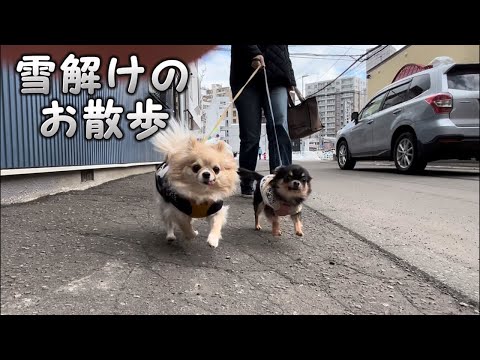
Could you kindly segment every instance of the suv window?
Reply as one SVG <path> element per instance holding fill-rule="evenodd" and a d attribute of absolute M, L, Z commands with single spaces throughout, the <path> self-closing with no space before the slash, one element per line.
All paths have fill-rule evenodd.
<path fill-rule="evenodd" d="M 362 112 L 359 117 L 359 121 L 366 117 L 367 117 L 379 111 L 380 108 L 385 97 L 386 93 L 383 93 L 371 100 L 362 111 Z"/>
<path fill-rule="evenodd" d="M 383 106 L 383 110 L 401 103 L 405 101 L 405 96 L 408 90 L 410 82 L 409 82 L 392 89 L 388 92 Z"/>
<path fill-rule="evenodd" d="M 414 77 L 411 82 L 410 87 L 407 93 L 405 101 L 407 101 L 416 97 L 420 95 L 426 91 L 430 89 L 431 84 L 430 79 L 430 74 L 425 74 Z"/>
<path fill-rule="evenodd" d="M 455 69 L 447 74 L 448 86 L 449 89 L 465 90 L 474 91 L 479 91 L 479 75 L 478 66 L 476 69 L 472 67 L 471 69 L 465 68 Z"/>

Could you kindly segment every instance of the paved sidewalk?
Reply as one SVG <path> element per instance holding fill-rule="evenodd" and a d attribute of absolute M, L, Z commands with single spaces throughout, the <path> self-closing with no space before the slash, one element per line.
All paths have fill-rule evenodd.
<path fill-rule="evenodd" d="M 166 242 L 163 227 L 159 223 L 152 196 L 153 174 L 145 174 L 114 181 L 94 188 L 47 197 L 28 203 L 2 207 L 1 248 L 1 314 L 476 314 L 477 310 L 443 290 L 354 234 L 307 207 L 303 215 L 305 238 L 293 236 L 293 226 L 287 218 L 283 223 L 284 234 L 280 239 L 271 237 L 268 225 L 260 232 L 254 231 L 251 200 L 236 196 L 230 199 L 229 221 L 225 228 L 218 249 L 212 249 L 206 244 L 207 223 L 200 220 L 196 226 L 201 235 L 192 242 L 178 240 L 171 245 Z"/>

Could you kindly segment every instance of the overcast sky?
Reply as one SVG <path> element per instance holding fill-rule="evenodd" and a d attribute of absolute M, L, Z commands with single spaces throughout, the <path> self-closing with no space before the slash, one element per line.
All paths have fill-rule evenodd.
<path fill-rule="evenodd" d="M 290 45 L 289 50 L 297 83 L 297 87 L 301 90 L 302 82 L 302 76 L 309 75 L 303 78 L 304 84 L 318 81 L 329 80 L 333 79 L 337 76 L 353 63 L 353 59 L 349 57 L 333 57 L 329 55 L 359 55 L 364 53 L 366 49 L 378 46 L 376 45 L 320 45 L 316 46 L 304 45 Z M 209 87 L 215 83 L 221 84 L 229 87 L 230 56 L 230 46 L 222 45 L 201 58 L 199 62 L 199 70 L 203 77 L 202 86 Z M 342 76 L 354 76 L 365 77 L 365 62 L 355 64 L 347 73 Z M 320 58 L 304 58 L 303 55 L 294 55 L 302 53 L 326 55 L 328 57 Z M 393 45 L 397 50 L 406 45 Z"/>

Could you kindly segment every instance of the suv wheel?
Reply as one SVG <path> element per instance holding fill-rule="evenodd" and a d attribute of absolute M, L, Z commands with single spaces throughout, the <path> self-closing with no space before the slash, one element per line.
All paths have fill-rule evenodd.
<path fill-rule="evenodd" d="M 425 169 L 427 162 L 422 158 L 417 150 L 416 138 L 413 134 L 409 132 L 405 132 L 400 135 L 397 139 L 395 143 L 394 152 L 394 160 L 397 170 L 401 173 L 406 174 L 410 174 L 414 173 L 419 172 Z"/>
<path fill-rule="evenodd" d="M 342 140 L 338 147 L 338 148 L 337 162 L 341 170 L 351 170 L 355 167 L 356 161 L 351 158 L 351 154 L 349 152 L 347 142 L 344 140 Z"/>

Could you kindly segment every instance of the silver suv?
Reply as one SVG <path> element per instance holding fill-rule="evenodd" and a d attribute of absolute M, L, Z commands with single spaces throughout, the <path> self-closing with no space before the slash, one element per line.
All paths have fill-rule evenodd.
<path fill-rule="evenodd" d="M 399 80 L 378 92 L 360 113 L 356 112 L 352 113 L 352 121 L 337 133 L 336 155 L 339 167 L 344 170 L 353 169 L 357 160 L 369 160 L 373 159 L 394 161 L 399 173 L 412 173 L 423 170 L 428 162 L 443 159 L 462 159 L 479 158 L 480 143 L 479 124 L 479 74 L 480 64 L 448 64 L 434 67 L 414 74 Z"/>

